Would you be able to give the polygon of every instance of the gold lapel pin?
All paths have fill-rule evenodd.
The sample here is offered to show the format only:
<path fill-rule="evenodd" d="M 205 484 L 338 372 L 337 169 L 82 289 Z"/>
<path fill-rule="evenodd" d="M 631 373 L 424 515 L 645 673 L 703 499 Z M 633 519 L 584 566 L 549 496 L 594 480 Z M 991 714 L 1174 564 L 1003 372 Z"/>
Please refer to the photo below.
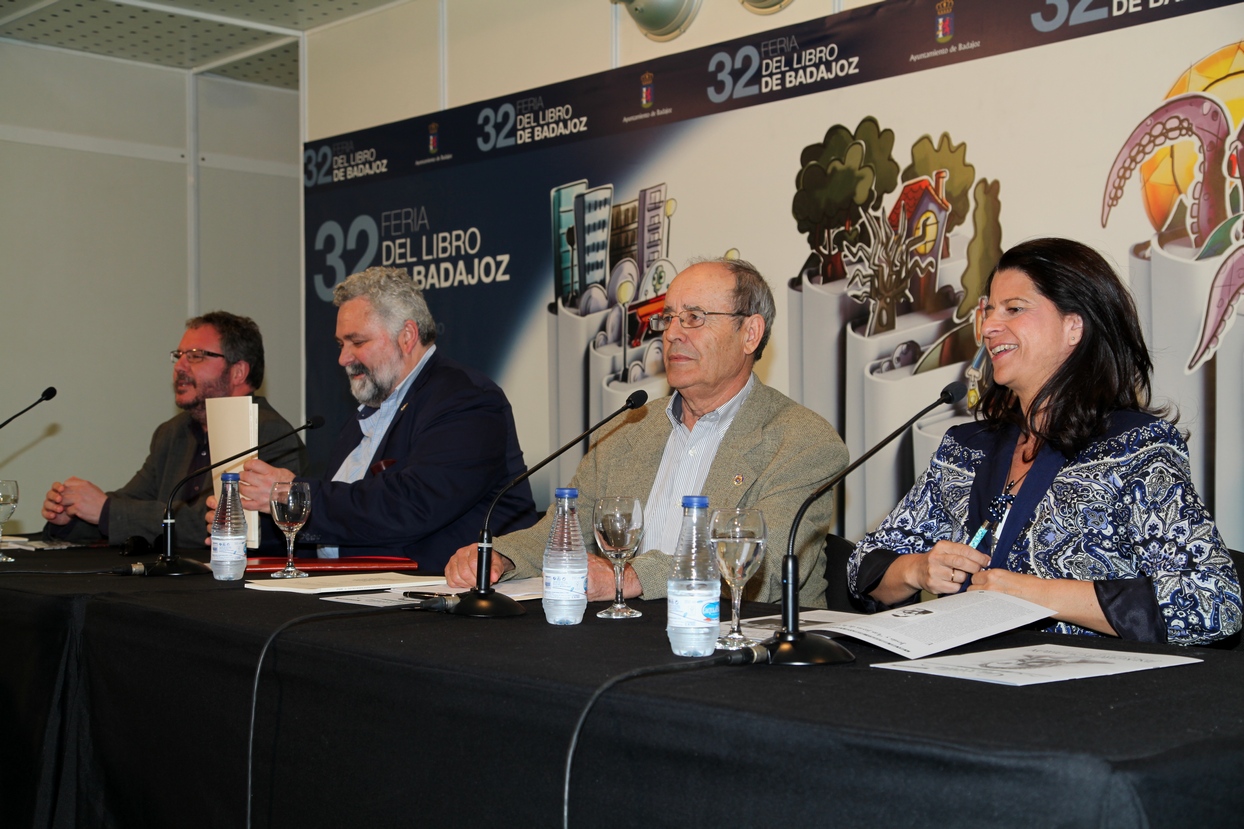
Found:
<path fill-rule="evenodd" d="M 739 486 L 744 482 L 744 476 L 741 474 L 737 474 L 733 480 L 734 485 Z"/>

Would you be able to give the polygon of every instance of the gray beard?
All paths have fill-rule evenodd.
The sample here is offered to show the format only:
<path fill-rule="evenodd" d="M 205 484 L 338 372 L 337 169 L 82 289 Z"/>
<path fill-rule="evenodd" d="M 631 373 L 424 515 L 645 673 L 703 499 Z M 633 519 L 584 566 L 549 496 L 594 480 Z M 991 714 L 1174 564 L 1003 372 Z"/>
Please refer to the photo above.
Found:
<path fill-rule="evenodd" d="M 396 377 L 377 377 L 376 373 L 361 364 L 356 364 L 346 370 L 353 396 L 360 404 L 375 407 L 380 406 L 391 394 L 396 384 Z"/>

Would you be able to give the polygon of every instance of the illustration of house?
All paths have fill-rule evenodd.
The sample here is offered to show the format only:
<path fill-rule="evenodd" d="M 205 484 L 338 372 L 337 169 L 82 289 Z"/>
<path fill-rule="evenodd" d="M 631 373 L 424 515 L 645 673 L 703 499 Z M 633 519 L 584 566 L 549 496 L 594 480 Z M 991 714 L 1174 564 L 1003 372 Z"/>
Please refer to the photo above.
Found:
<path fill-rule="evenodd" d="M 937 300 L 939 259 L 947 255 L 946 220 L 950 212 L 950 205 L 945 196 L 946 169 L 935 170 L 933 179 L 923 176 L 906 183 L 888 216 L 889 224 L 896 234 L 902 233 L 908 241 L 910 285 L 912 310 L 934 311 L 945 305 Z M 906 228 L 898 227 L 905 216 Z"/>

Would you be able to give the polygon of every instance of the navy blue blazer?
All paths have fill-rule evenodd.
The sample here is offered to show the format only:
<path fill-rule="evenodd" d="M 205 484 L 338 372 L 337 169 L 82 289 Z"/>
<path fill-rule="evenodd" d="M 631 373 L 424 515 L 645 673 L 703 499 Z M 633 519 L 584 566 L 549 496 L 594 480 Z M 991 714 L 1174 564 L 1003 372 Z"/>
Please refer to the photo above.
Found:
<path fill-rule="evenodd" d="M 477 541 L 489 505 L 504 485 L 526 471 L 510 405 L 502 390 L 485 375 L 445 357 L 434 352 L 410 386 L 363 479 L 352 483 L 333 482 L 331 477 L 363 437 L 356 418 L 350 417 L 338 438 L 324 479 L 298 478 L 311 483 L 312 505 L 310 518 L 298 541 L 339 546 L 341 556 L 402 555 L 419 562 L 420 573 L 439 573 L 458 547 Z M 496 536 L 533 525 L 538 519 L 528 481 L 507 492 L 493 512 L 490 528 Z"/>

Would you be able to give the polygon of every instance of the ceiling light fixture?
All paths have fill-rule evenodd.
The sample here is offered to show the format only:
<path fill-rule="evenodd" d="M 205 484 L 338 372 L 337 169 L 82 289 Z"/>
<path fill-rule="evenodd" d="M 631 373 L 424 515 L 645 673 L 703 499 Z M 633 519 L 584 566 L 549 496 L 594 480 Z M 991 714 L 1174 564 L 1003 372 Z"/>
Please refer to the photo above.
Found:
<path fill-rule="evenodd" d="M 672 40 L 687 30 L 699 9 L 702 0 L 611 0 L 614 4 L 622 5 L 645 37 L 660 42 Z"/>

